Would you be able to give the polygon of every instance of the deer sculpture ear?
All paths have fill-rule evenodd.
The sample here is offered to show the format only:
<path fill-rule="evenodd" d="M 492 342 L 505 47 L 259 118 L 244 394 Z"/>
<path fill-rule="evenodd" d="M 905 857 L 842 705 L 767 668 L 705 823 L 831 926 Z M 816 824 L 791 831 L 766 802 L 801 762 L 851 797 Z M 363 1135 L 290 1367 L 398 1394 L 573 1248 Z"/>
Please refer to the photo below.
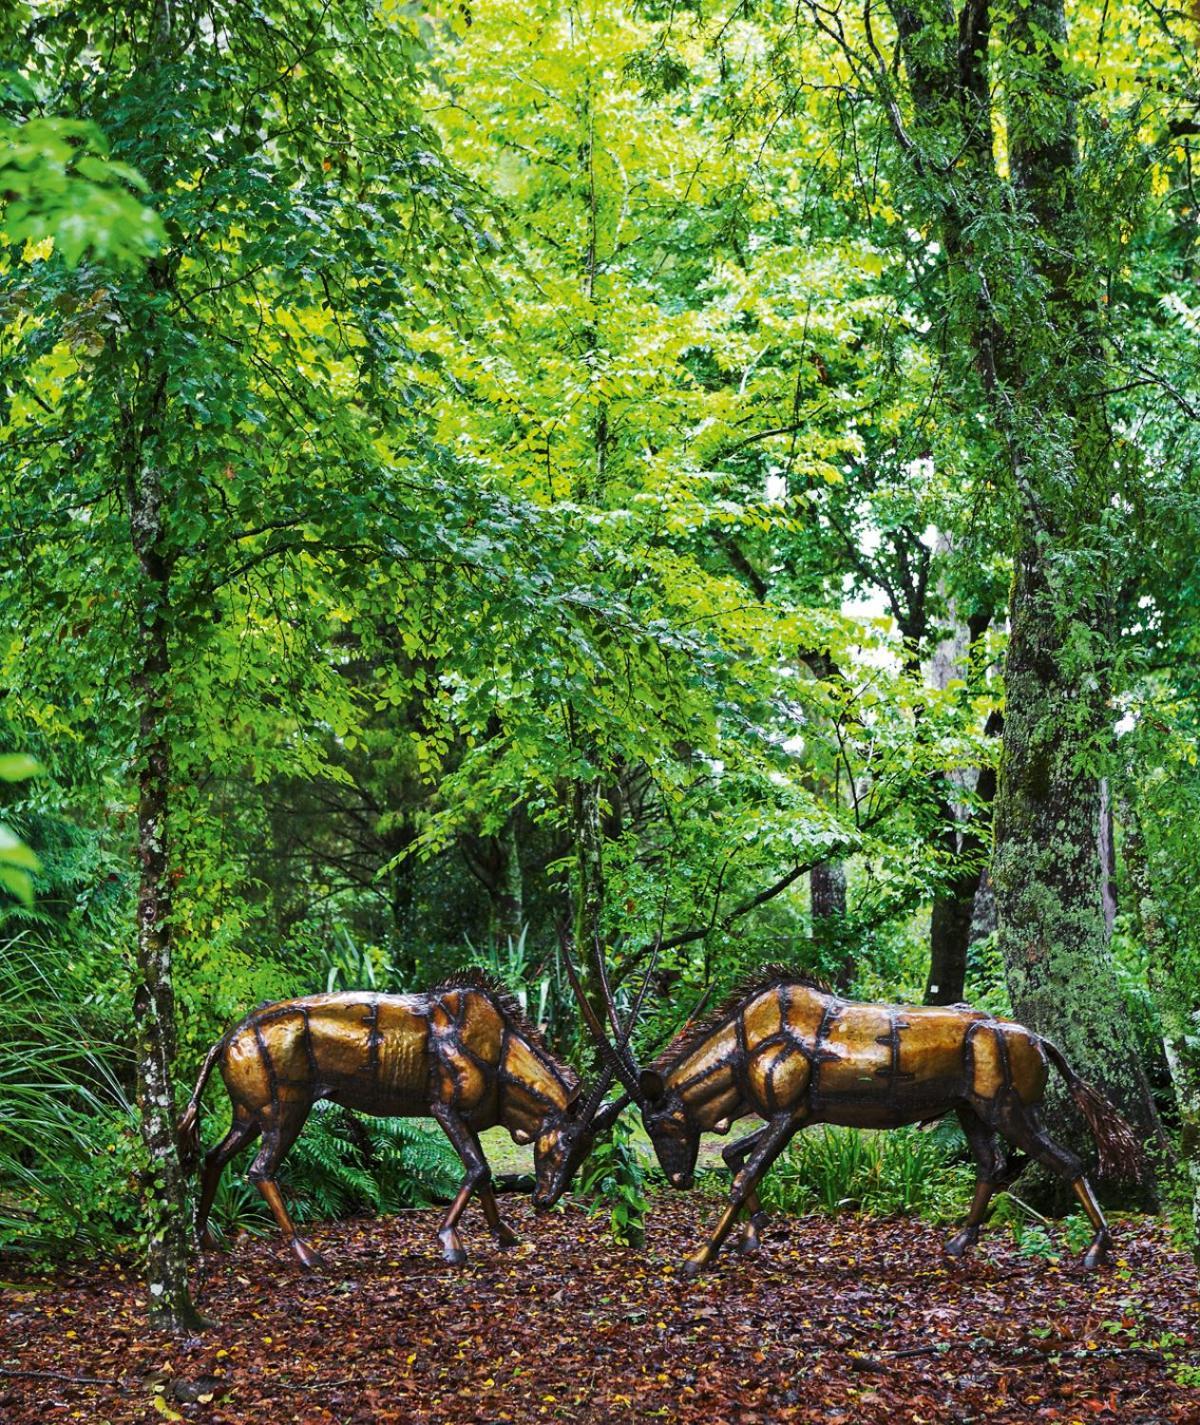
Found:
<path fill-rule="evenodd" d="M 655 1102 L 661 1099 L 665 1093 L 665 1083 L 661 1075 L 653 1069 L 642 1070 L 639 1076 L 639 1086 L 644 1097 L 650 1102 Z"/>

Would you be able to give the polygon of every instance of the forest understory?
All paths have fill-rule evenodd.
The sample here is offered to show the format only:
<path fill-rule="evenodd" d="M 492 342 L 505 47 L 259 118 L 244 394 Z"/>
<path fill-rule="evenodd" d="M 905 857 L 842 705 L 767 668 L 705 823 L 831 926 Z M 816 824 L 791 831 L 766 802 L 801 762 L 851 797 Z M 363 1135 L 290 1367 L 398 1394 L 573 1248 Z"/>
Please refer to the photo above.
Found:
<path fill-rule="evenodd" d="M 729 1255 L 695 1282 L 682 1279 L 678 1265 L 716 1211 L 712 1197 L 657 1195 L 642 1250 L 616 1247 L 603 1219 L 574 1206 L 536 1219 L 525 1198 L 500 1199 L 522 1242 L 506 1254 L 495 1250 L 476 1211 L 467 1215 L 470 1264 L 457 1270 L 441 1263 L 434 1236 L 437 1210 L 318 1226 L 310 1238 L 330 1264 L 321 1275 L 299 1274 L 276 1237 L 240 1237 L 229 1250 L 207 1256 L 195 1286 L 199 1307 L 217 1325 L 202 1338 L 178 1339 L 145 1330 L 137 1273 L 114 1264 L 3 1285 L 0 1418 L 10 1425 L 65 1419 L 104 1425 L 181 1420 L 240 1425 L 244 1422 L 392 1422 L 609 1421 L 889 1423 L 1079 1421 L 1147 1425 L 1200 1421 L 1200 1338 L 1195 1268 L 1153 1218 L 1119 1218 L 1113 1264 L 1088 1274 L 1061 1242 L 1059 1261 L 1022 1254 L 1007 1229 L 988 1232 L 973 1259 L 955 1262 L 942 1255 L 940 1230 L 918 1220 L 777 1216 L 754 1257 Z"/>

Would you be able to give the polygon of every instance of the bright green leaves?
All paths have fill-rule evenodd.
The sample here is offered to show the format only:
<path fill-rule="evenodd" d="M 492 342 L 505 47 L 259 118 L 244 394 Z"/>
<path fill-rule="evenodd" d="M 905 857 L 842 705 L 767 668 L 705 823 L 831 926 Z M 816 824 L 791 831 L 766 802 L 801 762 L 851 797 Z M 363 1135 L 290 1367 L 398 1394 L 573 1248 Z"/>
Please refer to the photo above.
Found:
<path fill-rule="evenodd" d="M 95 259 L 131 262 L 151 255 L 161 247 L 165 233 L 157 214 L 136 195 L 148 192 L 146 182 L 134 168 L 110 158 L 107 140 L 95 124 L 76 120 L 34 118 L 17 125 L 0 119 L 0 192 L 4 193 L 0 216 L 0 230 L 14 247 L 28 244 L 27 255 L 45 257 L 52 249 L 72 268 L 86 255 Z"/>
<path fill-rule="evenodd" d="M 27 846 L 4 824 L 0 822 L 0 887 L 28 906 L 32 904 L 33 894 L 32 874 L 40 870 L 40 863 L 34 852 Z M 0 781 L 13 782 L 24 780 L 38 773 L 41 769 L 36 760 L 25 754 L 2 754 L 0 758 Z"/>

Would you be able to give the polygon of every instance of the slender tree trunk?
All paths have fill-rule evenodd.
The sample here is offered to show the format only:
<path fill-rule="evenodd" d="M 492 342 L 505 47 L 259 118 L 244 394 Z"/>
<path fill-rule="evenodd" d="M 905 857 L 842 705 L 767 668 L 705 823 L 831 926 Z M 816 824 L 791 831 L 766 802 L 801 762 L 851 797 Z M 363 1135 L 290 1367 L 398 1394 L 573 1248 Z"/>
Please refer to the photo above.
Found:
<path fill-rule="evenodd" d="M 993 766 L 983 766 L 975 776 L 974 806 L 971 810 L 957 809 L 947 800 L 942 805 L 942 850 L 961 867 L 932 905 L 930 927 L 930 967 L 923 1002 L 930 1004 L 953 1004 L 963 1000 L 976 899 L 981 882 L 986 841 L 990 836 L 991 808 L 996 788 L 996 772 Z M 934 661 L 934 685 L 944 689 L 952 677 L 970 677 L 972 652 L 991 624 L 992 612 L 988 610 L 971 615 L 955 640 L 952 652 Z M 1003 725 L 1001 714 L 993 711 L 984 730 L 989 739 L 998 736 Z"/>
<path fill-rule="evenodd" d="M 978 805 L 969 819 L 959 828 L 946 821 L 947 847 L 965 866 L 933 904 L 930 933 L 930 968 L 924 1002 L 931 1004 L 952 1004 L 963 1000 L 969 951 L 976 938 L 974 928 L 977 902 L 985 874 L 981 864 L 991 827 L 990 814 L 997 787 L 997 774 L 994 767 L 986 766 L 979 770 L 975 788 Z M 997 736 L 1003 723 L 999 714 L 994 714 L 988 725 L 989 736 Z"/>
<path fill-rule="evenodd" d="M 573 790 L 573 823 L 577 868 L 576 907 L 576 942 L 586 953 L 598 940 L 602 941 L 602 920 L 604 901 L 604 886 L 599 782 L 596 778 L 576 779 Z"/>
<path fill-rule="evenodd" d="M 1163 1032 L 1164 1049 L 1180 1121 L 1179 1154 L 1190 1185 L 1196 1261 L 1200 1264 L 1200 1050 L 1196 1033 L 1200 1024 L 1200 1010 L 1181 996 L 1174 965 L 1178 951 L 1172 920 L 1162 910 L 1162 895 L 1137 808 L 1129 807 L 1129 817 L 1122 816 L 1124 860 L 1148 959 L 1149 979 Z"/>
<path fill-rule="evenodd" d="M 843 990 L 848 989 L 853 967 L 846 942 L 846 915 L 847 907 L 845 866 L 842 861 L 836 859 L 814 865 L 810 873 L 812 939 L 819 967 L 831 976 L 836 987 Z"/>
<path fill-rule="evenodd" d="M 500 871 L 498 887 L 493 902 L 493 913 L 498 938 L 519 940 L 524 927 L 524 886 L 517 831 L 517 815 L 514 811 L 508 818 L 498 840 L 500 851 Z"/>
<path fill-rule="evenodd" d="M 146 452 L 162 412 L 166 378 L 161 376 L 147 412 L 139 419 L 130 411 L 123 412 L 128 454 L 126 493 L 131 540 L 139 575 L 136 622 L 138 655 L 132 682 L 138 709 L 139 768 L 138 807 L 137 987 L 134 1004 L 137 1046 L 136 1096 L 148 1171 L 143 1187 L 147 1249 L 148 1316 L 153 1325 L 173 1331 L 190 1331 L 204 1324 L 191 1302 L 188 1286 L 190 1251 L 186 1188 L 176 1141 L 173 1078 L 175 1050 L 175 1012 L 172 970 L 170 882 L 170 601 L 171 560 L 164 551 L 163 525 L 164 495 L 160 470 Z"/>

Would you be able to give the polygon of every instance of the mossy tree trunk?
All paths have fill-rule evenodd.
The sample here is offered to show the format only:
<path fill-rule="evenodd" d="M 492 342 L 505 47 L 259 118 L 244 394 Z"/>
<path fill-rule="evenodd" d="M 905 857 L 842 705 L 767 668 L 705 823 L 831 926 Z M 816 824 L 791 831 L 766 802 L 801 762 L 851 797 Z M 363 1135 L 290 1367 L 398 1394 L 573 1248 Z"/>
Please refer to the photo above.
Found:
<path fill-rule="evenodd" d="M 811 931 L 817 967 L 822 971 L 830 974 L 836 987 L 844 990 L 848 988 L 854 969 L 853 961 L 848 942 L 846 873 L 844 863 L 837 858 L 814 865 L 810 874 Z"/>
<path fill-rule="evenodd" d="M 968 0 L 959 15 L 943 0 L 890 0 L 905 67 L 900 79 L 875 49 L 865 56 L 842 43 L 861 74 L 868 72 L 912 185 L 911 201 L 936 214 L 946 261 L 946 311 L 970 359 L 997 436 L 997 465 L 1014 514 L 1014 559 L 1002 763 L 996 801 L 994 877 L 999 934 L 1015 1012 L 1033 1028 L 1058 1041 L 1078 1072 L 1098 1083 L 1146 1137 L 1158 1127 L 1127 1010 L 1115 977 L 1102 901 L 1098 838 L 1099 778 L 1112 736 L 1107 699 L 1113 663 L 1106 595 L 1119 557 L 1105 523 L 1116 476 L 1102 401 L 1095 399 L 1106 375 L 1101 309 L 1078 200 L 1076 80 L 1062 62 L 1068 39 L 1064 0 L 1030 0 L 1006 16 L 1004 90 L 988 74 L 992 21 L 988 0 Z M 1076 1148 L 1088 1148 L 1081 1124 L 1060 1094 L 1050 1101 L 1051 1130 Z M 1000 172 L 993 151 L 996 94 L 1004 93 L 1010 173 Z M 953 344 L 941 352 L 950 365 L 959 358 Z"/>
<path fill-rule="evenodd" d="M 1006 716 L 1003 758 L 996 807 L 993 873 L 1000 939 L 1015 1017 L 1055 1041 L 1077 1072 L 1096 1083 L 1120 1109 L 1143 1140 L 1157 1134 L 1157 1120 L 1136 1045 L 1130 1015 L 1114 971 L 1101 892 L 1101 861 L 1098 842 L 1099 778 L 1085 769 L 1108 715 L 1099 680 L 1083 677 L 1062 643 L 1068 632 L 1036 547 L 1027 545 L 1019 555 L 1012 599 L 1011 630 L 1006 667 Z M 1088 1156 L 1092 1144 L 1064 1093 L 1051 1092 L 1046 1119 L 1052 1135 Z M 1038 1196 L 1057 1199 L 1059 1193 L 1043 1184 Z M 1128 1198 L 1131 1185 L 1106 1184 L 1109 1194 L 1122 1187 Z"/>

